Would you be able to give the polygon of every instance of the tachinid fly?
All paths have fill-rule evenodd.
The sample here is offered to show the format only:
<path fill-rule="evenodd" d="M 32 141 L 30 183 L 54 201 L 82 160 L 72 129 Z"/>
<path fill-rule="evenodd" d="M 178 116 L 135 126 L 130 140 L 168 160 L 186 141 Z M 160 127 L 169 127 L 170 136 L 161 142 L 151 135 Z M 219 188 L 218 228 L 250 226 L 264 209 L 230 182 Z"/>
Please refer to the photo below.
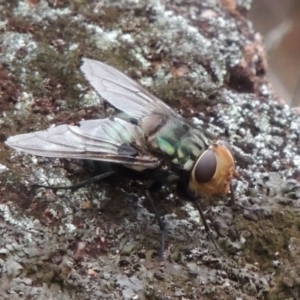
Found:
<path fill-rule="evenodd" d="M 139 84 L 118 70 L 104 63 L 91 59 L 83 58 L 81 70 L 85 77 L 98 93 L 121 113 L 102 119 L 81 121 L 79 126 L 69 125 L 62 125 L 41 131 L 13 136 L 6 141 L 7 145 L 18 150 L 35 155 L 41 156 L 63 158 L 70 158 L 118 163 L 139 171 L 158 168 L 163 166 L 165 170 L 184 173 L 186 178 L 184 187 L 188 193 L 197 197 L 202 194 L 215 195 L 224 195 L 230 191 L 232 178 L 237 175 L 235 168 L 233 153 L 228 142 L 221 140 L 212 143 L 197 127 L 177 113 L 158 98 L 152 95 Z"/>

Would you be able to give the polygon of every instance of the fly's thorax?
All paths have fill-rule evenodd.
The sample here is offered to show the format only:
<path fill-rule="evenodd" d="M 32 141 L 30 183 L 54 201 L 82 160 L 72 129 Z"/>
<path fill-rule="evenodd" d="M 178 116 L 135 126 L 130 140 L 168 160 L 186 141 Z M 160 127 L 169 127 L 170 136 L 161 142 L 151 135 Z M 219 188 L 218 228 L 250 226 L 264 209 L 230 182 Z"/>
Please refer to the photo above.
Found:
<path fill-rule="evenodd" d="M 235 164 L 233 154 L 230 146 L 227 142 L 220 140 L 210 146 L 198 159 L 193 167 L 191 174 L 189 185 L 189 189 L 196 195 L 204 194 L 215 195 L 223 195 L 229 192 L 232 178 L 238 175 L 237 171 L 235 169 Z"/>
<path fill-rule="evenodd" d="M 209 146 L 210 142 L 202 132 L 198 129 L 190 128 L 189 132 L 181 139 L 178 145 L 176 153 L 176 157 L 174 157 L 172 161 L 173 163 L 181 166 L 184 171 L 190 171 L 194 165 L 197 159 L 204 151 Z"/>
<path fill-rule="evenodd" d="M 158 114 L 156 115 L 152 115 L 145 117 L 138 122 L 146 136 L 148 145 L 153 151 L 160 152 L 167 155 L 171 159 L 172 163 L 185 170 L 191 170 L 195 161 L 206 148 L 208 147 L 209 143 L 206 137 L 200 130 L 193 127 L 186 121 L 181 118 L 169 118 Z"/>

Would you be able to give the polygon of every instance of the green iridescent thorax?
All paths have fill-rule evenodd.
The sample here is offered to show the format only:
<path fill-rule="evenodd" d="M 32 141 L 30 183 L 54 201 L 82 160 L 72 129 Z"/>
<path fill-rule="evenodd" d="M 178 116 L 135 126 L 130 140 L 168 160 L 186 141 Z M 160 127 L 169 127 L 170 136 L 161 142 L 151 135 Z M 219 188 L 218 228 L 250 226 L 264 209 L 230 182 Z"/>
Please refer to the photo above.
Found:
<path fill-rule="evenodd" d="M 173 163 L 186 170 L 190 170 L 194 164 L 195 161 L 200 155 L 210 145 L 209 141 L 200 130 L 191 126 L 182 118 L 168 118 L 167 116 L 158 114 L 156 115 L 152 115 L 145 117 L 140 121 L 140 125 L 146 137 L 148 143 L 153 150 L 162 152 L 170 156 Z"/>

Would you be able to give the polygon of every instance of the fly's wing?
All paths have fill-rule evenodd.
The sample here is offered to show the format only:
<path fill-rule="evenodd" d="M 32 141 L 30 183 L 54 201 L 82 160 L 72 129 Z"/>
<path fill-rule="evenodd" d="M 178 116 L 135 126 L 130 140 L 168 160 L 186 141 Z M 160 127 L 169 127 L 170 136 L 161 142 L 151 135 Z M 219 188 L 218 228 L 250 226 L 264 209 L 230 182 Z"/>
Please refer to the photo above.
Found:
<path fill-rule="evenodd" d="M 9 138 L 5 143 L 9 146 L 17 150 L 31 154 L 41 156 L 61 158 L 70 158 L 96 160 L 121 163 L 127 166 L 146 168 L 155 168 L 160 164 L 159 160 L 146 152 L 145 145 L 144 136 L 139 127 L 119 118 L 107 118 L 105 119 L 89 120 L 80 122 L 80 126 L 62 125 L 41 131 L 13 136 Z"/>
<path fill-rule="evenodd" d="M 172 117 L 179 117 L 179 115 L 163 102 L 159 99 L 151 94 L 139 84 L 118 70 L 104 63 L 91 59 L 83 58 L 83 63 L 81 67 L 81 70 L 88 81 L 102 97 L 119 110 L 122 111 L 132 117 L 137 119 L 157 113 Z"/>

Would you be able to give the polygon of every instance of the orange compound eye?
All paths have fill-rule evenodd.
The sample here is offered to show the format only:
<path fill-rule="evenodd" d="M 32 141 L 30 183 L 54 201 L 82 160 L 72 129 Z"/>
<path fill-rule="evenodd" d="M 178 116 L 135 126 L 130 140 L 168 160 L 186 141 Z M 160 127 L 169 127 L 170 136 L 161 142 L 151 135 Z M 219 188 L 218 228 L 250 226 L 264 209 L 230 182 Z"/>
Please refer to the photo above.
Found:
<path fill-rule="evenodd" d="M 194 170 L 194 175 L 195 179 L 197 182 L 202 184 L 208 182 L 213 178 L 216 171 L 217 165 L 217 161 L 216 156 L 212 150 L 209 149 L 203 153 L 198 160 L 195 165 Z"/>
<path fill-rule="evenodd" d="M 233 154 L 231 147 L 227 141 L 220 140 L 215 143 L 208 148 L 199 158 L 195 164 L 192 170 L 189 185 L 189 189 L 196 195 L 206 194 L 213 195 L 223 195 L 228 193 L 230 189 L 230 185 L 232 178 L 237 176 L 237 171 L 235 170 L 235 166 Z"/>

